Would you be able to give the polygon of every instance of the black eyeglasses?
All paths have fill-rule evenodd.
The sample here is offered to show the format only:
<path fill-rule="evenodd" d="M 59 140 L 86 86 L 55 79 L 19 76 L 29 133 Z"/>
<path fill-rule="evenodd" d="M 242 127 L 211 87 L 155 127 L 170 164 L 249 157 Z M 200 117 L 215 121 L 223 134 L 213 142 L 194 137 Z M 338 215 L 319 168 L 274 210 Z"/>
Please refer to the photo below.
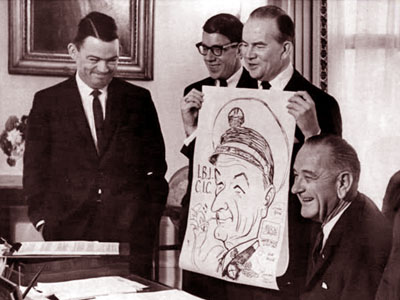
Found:
<path fill-rule="evenodd" d="M 212 54 L 216 56 L 221 56 L 223 53 L 223 51 L 229 48 L 238 46 L 238 43 L 236 42 L 231 43 L 224 45 L 216 45 L 209 47 L 200 42 L 196 44 L 196 46 L 200 54 L 204 56 L 207 55 L 208 51 L 211 50 Z"/>

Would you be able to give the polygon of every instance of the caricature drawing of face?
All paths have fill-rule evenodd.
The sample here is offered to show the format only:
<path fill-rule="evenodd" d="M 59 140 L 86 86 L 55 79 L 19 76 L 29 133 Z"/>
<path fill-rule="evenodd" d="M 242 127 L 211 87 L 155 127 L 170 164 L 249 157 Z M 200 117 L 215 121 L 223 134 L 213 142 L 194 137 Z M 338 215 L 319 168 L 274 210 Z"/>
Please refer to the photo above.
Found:
<path fill-rule="evenodd" d="M 246 160 L 232 155 L 220 153 L 216 159 L 215 164 L 215 182 L 216 184 L 215 197 L 210 210 L 215 213 L 216 223 L 216 228 L 214 232 L 214 237 L 222 242 L 227 250 L 237 245 L 252 239 L 257 238 L 259 229 L 261 222 L 267 215 L 268 209 L 274 198 L 275 194 L 275 189 L 263 173 L 258 167 Z"/>

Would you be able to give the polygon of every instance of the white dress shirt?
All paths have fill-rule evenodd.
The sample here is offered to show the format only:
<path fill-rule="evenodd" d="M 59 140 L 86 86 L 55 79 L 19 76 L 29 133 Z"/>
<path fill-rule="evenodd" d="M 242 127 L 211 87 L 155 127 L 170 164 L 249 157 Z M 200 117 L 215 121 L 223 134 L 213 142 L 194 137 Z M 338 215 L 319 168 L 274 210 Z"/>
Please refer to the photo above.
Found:
<path fill-rule="evenodd" d="M 345 212 L 352 202 L 346 202 L 346 203 L 340 212 L 336 215 L 330 220 L 322 227 L 323 233 L 323 241 L 321 249 L 321 253 L 331 232 L 338 221 L 344 212 Z"/>
<path fill-rule="evenodd" d="M 294 72 L 294 70 L 293 66 L 290 62 L 287 67 L 273 79 L 269 82 L 271 86 L 270 90 L 274 90 L 283 91 L 286 86 L 290 80 Z M 262 89 L 261 82 L 263 81 L 258 81 L 258 85 L 260 89 Z"/>

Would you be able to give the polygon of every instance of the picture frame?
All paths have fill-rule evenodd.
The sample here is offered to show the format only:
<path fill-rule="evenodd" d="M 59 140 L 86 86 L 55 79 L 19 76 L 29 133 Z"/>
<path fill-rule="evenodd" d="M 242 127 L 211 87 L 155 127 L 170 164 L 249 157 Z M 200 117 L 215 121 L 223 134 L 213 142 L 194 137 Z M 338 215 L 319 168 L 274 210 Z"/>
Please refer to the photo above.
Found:
<path fill-rule="evenodd" d="M 116 20 L 121 46 L 121 53 L 116 76 L 127 79 L 146 80 L 153 80 L 153 26 L 154 0 L 120 0 L 116 1 L 108 0 L 67 0 L 57 1 L 35 0 L 9 0 L 9 60 L 8 69 L 10 74 L 61 76 L 69 76 L 75 72 L 75 63 L 68 55 L 67 46 L 74 38 L 79 20 L 92 11 L 98 11 L 110 15 Z"/>

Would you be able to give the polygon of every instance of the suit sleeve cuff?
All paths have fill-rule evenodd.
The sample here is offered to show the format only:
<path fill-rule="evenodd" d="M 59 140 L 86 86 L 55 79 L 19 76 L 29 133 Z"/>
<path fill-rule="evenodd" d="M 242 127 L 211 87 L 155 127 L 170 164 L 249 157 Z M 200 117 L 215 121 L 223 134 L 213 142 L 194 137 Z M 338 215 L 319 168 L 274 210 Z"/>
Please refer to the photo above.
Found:
<path fill-rule="evenodd" d="M 185 146 L 189 146 L 189 145 L 197 136 L 197 130 L 194 130 L 191 135 L 190 135 L 184 140 L 184 144 Z"/>
<path fill-rule="evenodd" d="M 304 140 L 307 140 L 313 136 L 317 136 L 321 134 L 322 131 L 321 130 L 320 128 L 319 131 L 314 135 L 310 136 Z"/>
<path fill-rule="evenodd" d="M 38 230 L 39 232 L 40 227 L 44 225 L 45 224 L 45 220 L 41 219 L 43 220 L 39 220 L 35 225 L 36 230 Z"/>

